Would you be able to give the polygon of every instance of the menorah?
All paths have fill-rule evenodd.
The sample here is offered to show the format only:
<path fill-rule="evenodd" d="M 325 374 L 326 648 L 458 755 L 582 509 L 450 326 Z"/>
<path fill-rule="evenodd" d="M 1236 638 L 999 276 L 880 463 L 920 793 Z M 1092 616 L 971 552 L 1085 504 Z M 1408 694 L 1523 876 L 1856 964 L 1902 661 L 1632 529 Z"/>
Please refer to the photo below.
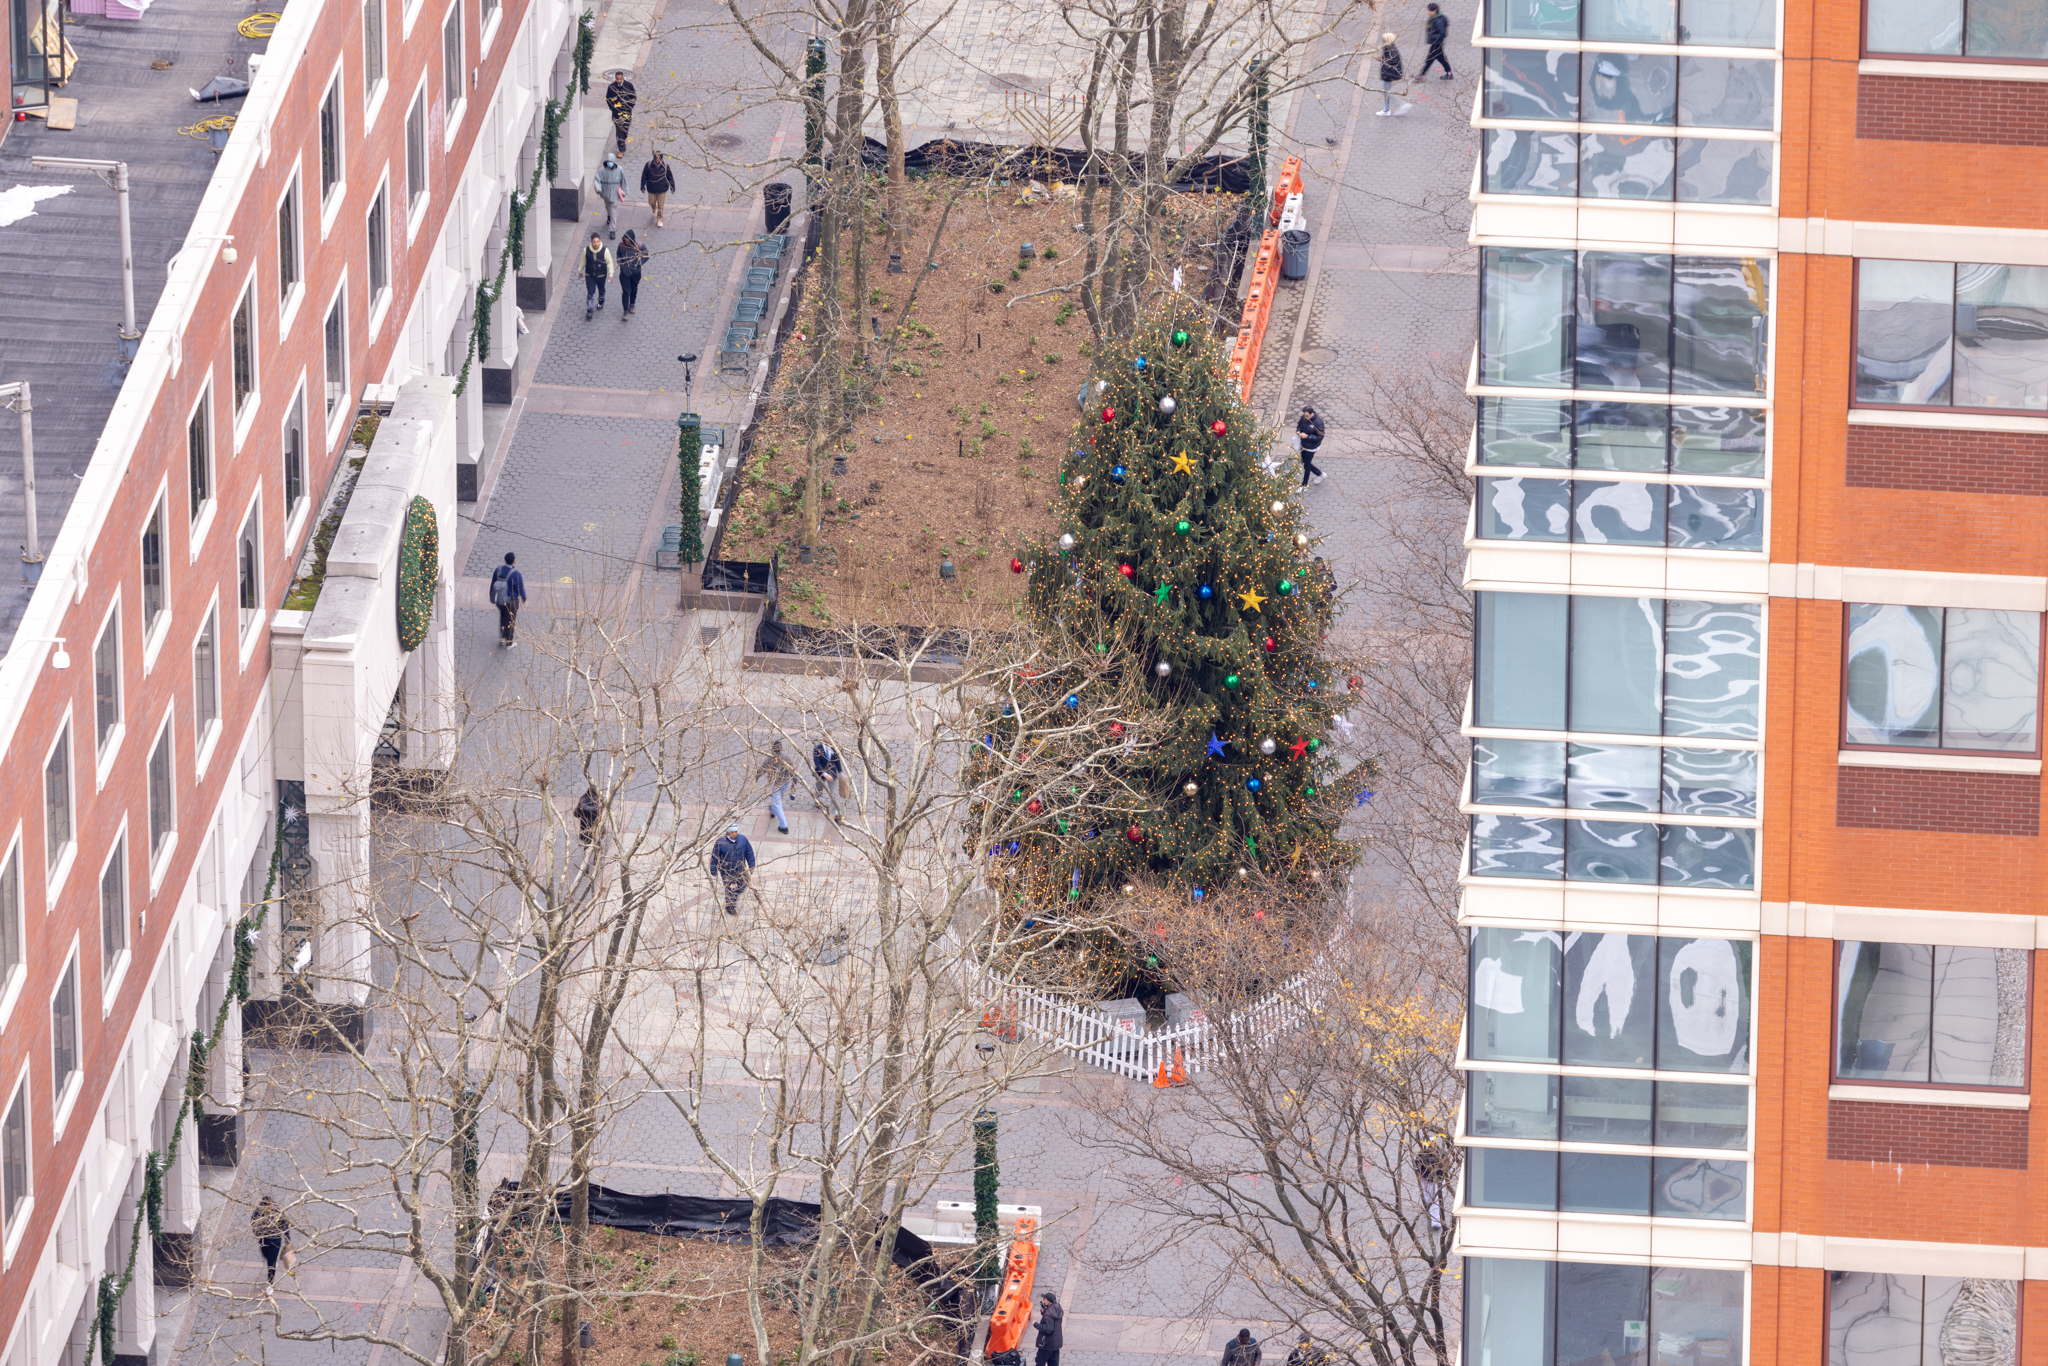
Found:
<path fill-rule="evenodd" d="M 1004 100 L 1006 112 L 1028 139 L 1029 145 L 1042 149 L 1044 178 L 1049 184 L 1052 180 L 1053 155 L 1060 141 L 1076 132 L 1083 114 L 1076 95 L 1054 95 L 1049 87 L 1044 91 L 1010 89 L 1005 91 Z"/>

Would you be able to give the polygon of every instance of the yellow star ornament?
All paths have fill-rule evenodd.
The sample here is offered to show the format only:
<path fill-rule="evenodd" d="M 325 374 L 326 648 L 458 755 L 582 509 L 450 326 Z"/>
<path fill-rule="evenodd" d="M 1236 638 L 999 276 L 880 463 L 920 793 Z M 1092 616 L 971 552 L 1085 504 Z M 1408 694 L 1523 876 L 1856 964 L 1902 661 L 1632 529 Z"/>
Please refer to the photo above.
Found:
<path fill-rule="evenodd" d="M 1255 588 L 1251 590 L 1247 590 L 1239 595 L 1245 609 L 1251 611 L 1258 612 L 1260 603 L 1267 599 L 1257 593 Z"/>
<path fill-rule="evenodd" d="M 1184 450 L 1173 459 L 1173 467 L 1175 472 L 1183 474 L 1191 474 L 1193 469 L 1193 462 Z"/>

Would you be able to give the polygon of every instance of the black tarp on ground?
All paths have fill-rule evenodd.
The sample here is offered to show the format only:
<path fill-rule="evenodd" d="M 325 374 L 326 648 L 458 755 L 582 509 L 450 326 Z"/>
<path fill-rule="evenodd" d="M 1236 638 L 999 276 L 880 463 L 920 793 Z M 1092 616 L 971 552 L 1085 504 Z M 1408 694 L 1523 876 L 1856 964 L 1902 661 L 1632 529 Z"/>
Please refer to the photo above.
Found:
<path fill-rule="evenodd" d="M 978 174 L 997 172 L 1015 177 L 1042 177 L 1049 169 L 1061 179 L 1078 180 L 1089 168 L 1090 154 L 1075 149 L 1007 146 L 988 142 L 936 139 L 905 151 L 905 168 L 907 173 Z M 1245 158 L 1214 153 L 1196 163 L 1175 185 L 1175 189 L 1213 189 L 1241 195 L 1251 188 Z M 879 169 L 887 164 L 886 144 L 866 138 L 862 153 L 865 164 Z M 1131 152 L 1126 158 L 1133 179 L 1142 173 L 1145 159 L 1142 152 Z M 1107 159 L 1099 150 L 1095 155 L 1097 172 L 1107 175 Z"/>

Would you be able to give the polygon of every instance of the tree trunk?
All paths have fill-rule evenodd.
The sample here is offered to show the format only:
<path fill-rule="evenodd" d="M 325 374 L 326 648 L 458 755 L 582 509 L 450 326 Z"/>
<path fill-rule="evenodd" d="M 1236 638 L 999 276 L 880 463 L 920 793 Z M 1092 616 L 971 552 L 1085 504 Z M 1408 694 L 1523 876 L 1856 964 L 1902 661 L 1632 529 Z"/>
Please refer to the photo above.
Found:
<path fill-rule="evenodd" d="M 896 52 L 897 30 L 902 12 L 895 0 L 882 0 L 883 6 L 876 27 L 876 63 L 877 91 L 882 107 L 887 155 L 887 193 L 885 209 L 888 231 L 888 251 L 899 259 L 905 249 L 905 145 L 901 111 L 896 84 Z"/>

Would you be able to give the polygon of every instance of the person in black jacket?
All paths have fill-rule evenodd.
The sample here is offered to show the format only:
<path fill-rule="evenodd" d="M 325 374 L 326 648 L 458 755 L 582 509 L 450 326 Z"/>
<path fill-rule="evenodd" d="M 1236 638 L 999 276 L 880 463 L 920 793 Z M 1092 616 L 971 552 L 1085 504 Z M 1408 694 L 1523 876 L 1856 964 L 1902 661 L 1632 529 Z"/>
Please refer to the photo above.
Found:
<path fill-rule="evenodd" d="M 1235 1339 L 1225 1345 L 1221 1366 L 1259 1366 L 1262 1354 L 1258 1341 L 1252 1337 L 1249 1329 L 1240 1328 Z"/>
<path fill-rule="evenodd" d="M 755 851 L 735 822 L 729 826 L 725 836 L 714 844 L 711 856 L 711 869 L 724 885 L 726 914 L 736 915 L 739 898 L 746 889 L 752 872 L 756 865 Z"/>
<path fill-rule="evenodd" d="M 599 826 L 602 804 L 597 788 L 591 784 L 573 809 L 579 826 L 579 842 L 586 847 L 595 845 L 599 837 Z"/>
<path fill-rule="evenodd" d="M 833 747 L 820 742 L 813 745 L 812 764 L 816 786 L 816 799 L 818 807 L 836 821 L 839 816 L 837 792 L 837 784 L 843 772 L 843 762 Z"/>
<path fill-rule="evenodd" d="M 634 230 L 628 230 L 620 243 L 616 253 L 617 273 L 622 310 L 622 320 L 633 315 L 637 304 L 637 294 L 641 283 L 643 270 L 650 253 L 645 245 L 639 242 Z"/>
<path fill-rule="evenodd" d="M 1447 39 L 1449 22 L 1436 2 L 1426 6 L 1429 17 L 1426 24 L 1427 51 L 1424 64 L 1418 71 L 1416 79 L 1420 80 L 1426 77 L 1433 63 L 1442 67 L 1441 80 L 1449 81 L 1454 78 L 1444 51 L 1444 44 Z"/>
<path fill-rule="evenodd" d="M 1052 1292 L 1048 1291 L 1041 1296 L 1036 1333 L 1035 1366 L 1059 1366 L 1060 1353 L 1063 1346 L 1063 1326 L 1064 1310 Z"/>
<path fill-rule="evenodd" d="M 655 150 L 644 166 L 640 178 L 640 187 L 645 195 L 656 227 L 665 227 L 665 198 L 675 187 L 674 173 L 661 151 Z"/>
<path fill-rule="evenodd" d="M 616 272 L 617 263 L 614 254 L 604 246 L 602 236 L 592 231 L 588 245 L 579 257 L 580 274 L 586 286 L 586 322 L 594 316 L 594 311 L 604 306 L 606 285 Z"/>
<path fill-rule="evenodd" d="M 1305 405 L 1297 423 L 1296 440 L 1302 463 L 1302 486 L 1306 487 L 1311 481 L 1321 482 L 1324 476 L 1315 463 L 1314 457 L 1324 438 L 1326 429 L 1324 421 L 1317 414 L 1313 406 Z"/>
<path fill-rule="evenodd" d="M 606 88 L 604 98 L 613 123 L 618 155 L 623 156 L 626 150 L 637 94 L 635 87 L 624 70 L 614 72 L 612 81 Z"/>
<path fill-rule="evenodd" d="M 1377 54 L 1379 77 L 1383 93 L 1383 109 L 1376 112 L 1376 116 L 1400 115 L 1408 112 L 1411 106 L 1405 101 L 1401 101 L 1398 111 L 1393 107 L 1395 102 L 1394 87 L 1404 80 L 1404 64 L 1393 32 L 1384 32 L 1382 45 Z"/>

